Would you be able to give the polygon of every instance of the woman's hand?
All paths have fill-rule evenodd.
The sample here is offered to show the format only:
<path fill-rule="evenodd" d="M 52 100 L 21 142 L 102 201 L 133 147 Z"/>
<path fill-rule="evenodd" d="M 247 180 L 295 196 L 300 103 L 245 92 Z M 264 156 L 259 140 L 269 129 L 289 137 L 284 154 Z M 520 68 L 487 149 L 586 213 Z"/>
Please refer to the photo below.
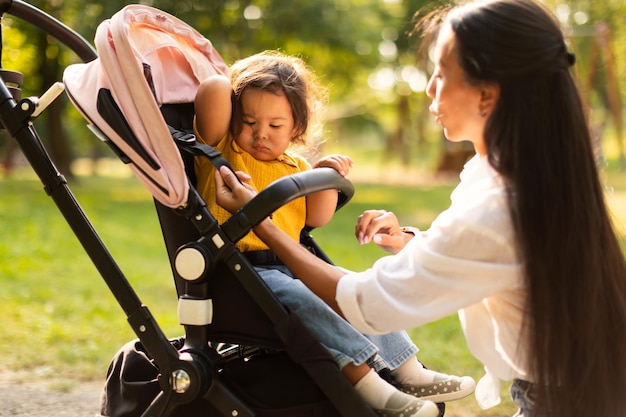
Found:
<path fill-rule="evenodd" d="M 348 156 L 337 154 L 333 154 L 322 157 L 313 165 L 313 168 L 327 167 L 335 169 L 336 171 L 344 177 L 347 177 L 350 169 L 354 164 L 352 159 Z"/>
<path fill-rule="evenodd" d="M 359 216 L 355 228 L 355 234 L 360 244 L 365 244 L 371 241 L 378 245 L 383 250 L 393 253 L 399 252 L 413 236 L 412 234 L 404 233 L 401 229 L 397 218 L 394 213 L 381 210 L 368 210 Z"/>
<path fill-rule="evenodd" d="M 245 183 L 252 179 L 248 174 L 242 171 L 238 171 L 235 173 L 225 166 L 223 166 L 215 172 L 216 190 L 216 200 L 217 204 L 231 213 L 235 212 L 255 197 L 257 193 L 251 185 Z"/>

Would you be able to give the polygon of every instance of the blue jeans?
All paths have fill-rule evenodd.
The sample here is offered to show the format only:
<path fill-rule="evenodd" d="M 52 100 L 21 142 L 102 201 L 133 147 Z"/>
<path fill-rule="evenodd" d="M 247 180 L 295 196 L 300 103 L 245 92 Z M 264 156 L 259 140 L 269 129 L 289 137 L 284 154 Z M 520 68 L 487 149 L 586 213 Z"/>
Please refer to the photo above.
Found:
<path fill-rule="evenodd" d="M 330 353 L 341 369 L 348 364 L 360 365 L 366 363 L 377 372 L 386 368 L 393 370 L 417 353 L 418 349 L 405 332 L 395 332 L 382 335 L 363 335 L 354 328 L 301 282 L 286 266 L 278 265 L 274 265 L 266 267 L 254 267 L 260 276 L 281 302 L 294 312 L 317 339 Z"/>
<path fill-rule="evenodd" d="M 512 400 L 519 408 L 518 412 L 513 417 L 533 417 L 534 413 L 533 411 L 535 406 L 533 392 L 533 384 L 523 380 L 518 379 L 514 379 L 510 389 Z"/>

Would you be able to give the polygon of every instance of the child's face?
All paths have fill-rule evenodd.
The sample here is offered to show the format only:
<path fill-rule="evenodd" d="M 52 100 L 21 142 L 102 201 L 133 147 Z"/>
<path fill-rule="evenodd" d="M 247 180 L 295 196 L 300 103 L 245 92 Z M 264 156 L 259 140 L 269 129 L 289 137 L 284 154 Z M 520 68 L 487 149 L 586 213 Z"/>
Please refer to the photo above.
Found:
<path fill-rule="evenodd" d="M 294 130 L 294 121 L 290 104 L 285 95 L 278 95 L 262 90 L 254 88 L 248 88 L 241 94 L 241 101 L 243 113 L 243 124 L 241 132 L 235 139 L 236 143 L 245 151 L 252 155 L 256 160 L 267 161 L 274 160 L 285 152 L 293 138 Z"/>

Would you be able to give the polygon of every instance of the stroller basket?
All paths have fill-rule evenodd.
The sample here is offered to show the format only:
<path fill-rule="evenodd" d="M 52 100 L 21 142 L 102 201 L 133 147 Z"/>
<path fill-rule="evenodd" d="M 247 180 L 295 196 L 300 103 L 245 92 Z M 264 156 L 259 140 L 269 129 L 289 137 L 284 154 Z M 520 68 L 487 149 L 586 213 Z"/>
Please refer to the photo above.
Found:
<path fill-rule="evenodd" d="M 17 99 L 3 80 L 0 84 L 0 122 L 18 144 L 119 303 L 137 337 L 121 348 L 111 361 L 102 401 L 102 414 L 112 416 L 316 416 L 373 417 L 375 413 L 364 404 L 322 346 L 264 284 L 245 257 L 237 250 L 235 243 L 272 212 L 292 200 L 325 189 L 338 189 L 343 205 L 355 192 L 351 184 L 332 169 L 319 169 L 283 178 L 268 187 L 224 224 L 217 224 L 194 188 L 192 158 L 197 156 L 208 157 L 217 164 L 225 163 L 214 149 L 196 143 L 190 132 L 194 93 L 201 79 L 215 73 L 227 74 L 227 67 L 211 43 L 191 27 L 165 12 L 147 6 L 129 5 L 98 26 L 94 48 L 75 32 L 40 10 L 18 0 L 0 2 L 0 11 L 18 16 L 48 32 L 75 51 L 84 62 L 67 67 L 63 79 L 67 94 L 99 138 L 112 147 L 154 196 L 176 284 L 179 301 L 179 319 L 186 332 L 181 338 L 168 338 L 139 299 L 74 198 L 66 182 L 50 160 L 31 121 L 43 110 L 36 98 Z M 304 230 L 303 239 L 327 259 Z"/>

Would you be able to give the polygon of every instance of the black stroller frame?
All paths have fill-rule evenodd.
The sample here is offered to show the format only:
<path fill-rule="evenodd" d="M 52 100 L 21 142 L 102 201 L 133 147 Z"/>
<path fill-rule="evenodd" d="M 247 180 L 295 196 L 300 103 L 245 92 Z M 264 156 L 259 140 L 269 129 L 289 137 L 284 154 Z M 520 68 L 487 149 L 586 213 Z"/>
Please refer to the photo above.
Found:
<path fill-rule="evenodd" d="M 209 302 L 213 291 L 222 291 L 224 286 L 242 288 L 252 314 L 261 314 L 264 318 L 260 325 L 250 326 L 251 335 L 233 333 L 227 326 L 217 330 L 204 323 L 184 324 L 185 336 L 180 339 L 169 339 L 163 332 L 147 307 L 141 301 L 101 240 L 69 188 L 66 180 L 53 164 L 31 121 L 56 97 L 41 96 L 21 99 L 19 92 L 19 74 L 2 69 L 0 84 L 0 124 L 14 138 L 50 196 L 79 240 L 124 312 L 141 345 L 158 370 L 158 384 L 152 397 L 135 400 L 145 406 L 135 415 L 164 417 L 191 410 L 205 416 L 249 417 L 266 415 L 299 416 L 313 415 L 355 417 L 375 417 L 373 411 L 363 403 L 326 351 L 301 324 L 297 317 L 285 308 L 259 278 L 251 265 L 234 244 L 271 213 L 291 200 L 325 189 L 337 189 L 344 198 L 340 205 L 345 204 L 354 192 L 353 185 L 331 169 L 317 169 L 281 179 L 266 189 L 222 225 L 218 224 L 192 186 L 187 206 L 176 211 L 156 203 L 170 259 L 173 265 L 176 257 L 190 255 L 204 260 L 203 268 L 176 282 L 179 299 L 185 302 Z M 318 388 L 328 405 L 309 414 L 303 414 L 302 409 L 285 407 L 281 414 L 272 414 L 253 402 L 245 400 L 224 377 L 226 364 L 234 355 L 227 350 L 219 350 L 223 342 L 228 346 L 260 342 L 261 349 L 277 349 L 286 352 L 290 360 L 299 365 Z M 36 26 L 54 37 L 75 52 L 85 63 L 98 58 L 95 49 L 77 33 L 44 12 L 20 0 L 0 0 L 0 15 L 8 13 Z M 192 241 L 181 231 L 180 224 L 192 229 L 196 236 Z M 235 279 L 221 279 L 215 276 L 216 270 L 228 272 Z M 178 116 L 174 110 L 173 115 L 164 114 L 169 125 L 175 125 Z M 311 238 L 306 229 L 303 234 L 305 239 Z M 318 247 L 321 258 L 328 260 Z M 263 335 L 263 331 L 270 331 L 270 336 Z M 239 308 L 232 314 L 240 314 Z"/>

